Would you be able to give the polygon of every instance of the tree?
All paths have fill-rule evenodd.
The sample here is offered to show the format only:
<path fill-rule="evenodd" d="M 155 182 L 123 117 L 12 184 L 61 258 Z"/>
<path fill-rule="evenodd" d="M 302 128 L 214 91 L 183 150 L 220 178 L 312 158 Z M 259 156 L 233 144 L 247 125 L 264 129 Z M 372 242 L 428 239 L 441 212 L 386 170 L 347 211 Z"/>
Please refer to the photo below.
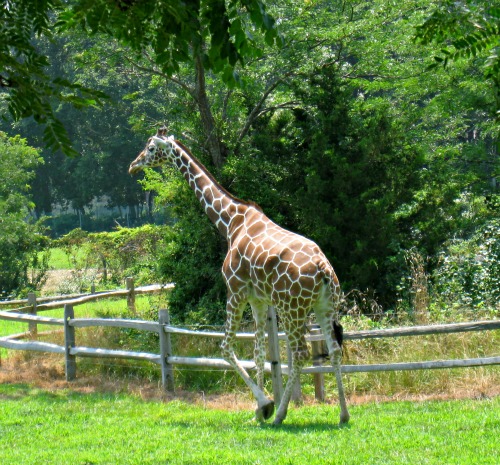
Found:
<path fill-rule="evenodd" d="M 237 62 L 243 62 L 247 56 L 254 56 L 258 52 L 248 31 L 254 26 L 264 33 L 268 43 L 272 43 L 278 39 L 273 19 L 266 13 L 262 0 L 205 1 L 195 0 L 188 1 L 172 0 L 141 2 L 94 0 L 77 0 L 66 8 L 60 0 L 44 0 L 37 2 L 26 0 L 2 0 L 0 12 L 0 90 L 7 93 L 8 110 L 15 120 L 32 116 L 39 123 L 45 125 L 44 136 L 46 144 L 55 149 L 61 149 L 67 154 L 75 154 L 66 130 L 54 113 L 53 101 L 68 103 L 78 108 L 100 104 L 106 95 L 59 76 L 52 80 L 46 70 L 50 64 L 47 56 L 32 44 L 33 37 L 52 39 L 54 21 L 58 27 L 57 32 L 80 25 L 91 33 L 102 32 L 120 41 L 139 53 L 152 45 L 155 61 L 165 73 L 170 75 L 178 69 L 178 63 L 195 60 L 199 65 L 223 74 L 224 81 L 235 84 L 236 78 L 232 72 Z"/>
<path fill-rule="evenodd" d="M 216 124 L 214 134 L 225 148 L 221 173 L 216 176 L 237 196 L 257 201 L 270 217 L 286 227 L 314 238 L 330 257 L 346 290 L 352 288 L 375 290 L 382 302 L 391 307 L 400 296 L 397 290 L 407 271 L 404 251 L 414 247 L 423 255 L 433 257 L 429 264 L 435 268 L 440 247 L 452 235 L 471 227 L 460 198 L 469 195 L 480 198 L 491 190 L 497 159 L 494 148 L 495 131 L 487 117 L 491 104 L 491 89 L 474 64 L 460 63 L 452 69 L 437 68 L 426 73 L 432 47 L 414 44 L 414 30 L 436 5 L 426 0 L 408 0 L 396 3 L 383 0 L 359 3 L 318 1 L 306 2 L 276 2 L 269 10 L 279 22 L 284 45 L 278 49 L 263 46 L 263 56 L 239 69 L 240 86 L 229 90 L 206 73 L 205 88 L 210 111 Z M 196 294 L 203 286 L 190 289 L 186 282 L 210 282 L 209 289 L 220 289 L 215 280 L 223 253 L 209 254 L 218 238 L 197 230 L 205 226 L 198 206 L 174 172 L 165 172 L 165 184 L 149 182 L 175 209 L 179 227 L 173 242 L 181 252 L 170 255 L 165 273 L 183 277 L 176 292 L 183 293 L 181 301 L 195 302 L 210 294 Z M 205 127 L 198 114 L 193 66 L 182 66 L 172 80 L 150 65 L 135 63 L 142 72 L 150 72 L 156 85 L 161 86 L 168 98 L 164 113 L 174 134 L 185 134 L 193 151 L 206 163 L 218 166 L 207 145 Z M 145 121 L 149 110 L 143 106 L 138 119 Z M 198 234 L 204 238 L 203 248 L 195 245 Z M 193 266 L 201 256 L 204 267 Z"/>
<path fill-rule="evenodd" d="M 41 224 L 30 222 L 30 210 L 33 206 L 29 196 L 29 182 L 33 179 L 35 167 L 42 161 L 36 149 L 27 146 L 26 141 L 19 137 L 9 138 L 4 133 L 0 133 L 0 297 L 4 298 L 18 293 L 31 285 L 37 286 L 43 279 L 43 273 L 37 277 L 37 282 L 31 282 L 28 272 L 30 268 L 38 266 L 39 257 L 38 253 L 41 249 L 45 241 Z M 46 262 L 41 266 L 46 268 Z"/>

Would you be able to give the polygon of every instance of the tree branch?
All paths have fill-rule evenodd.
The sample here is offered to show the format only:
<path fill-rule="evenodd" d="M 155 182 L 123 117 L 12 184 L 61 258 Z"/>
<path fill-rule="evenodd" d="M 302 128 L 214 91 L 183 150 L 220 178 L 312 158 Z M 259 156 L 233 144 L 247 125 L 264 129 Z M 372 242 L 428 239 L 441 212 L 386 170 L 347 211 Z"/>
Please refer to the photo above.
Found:
<path fill-rule="evenodd" d="M 161 71 L 154 67 L 148 67 L 140 65 L 129 57 L 125 56 L 125 59 L 135 68 L 140 71 L 150 74 L 159 76 L 167 80 L 172 82 L 180 87 L 184 90 L 197 102 L 197 96 L 195 90 L 185 83 L 179 79 L 173 76 L 171 76 Z M 148 60 L 152 61 L 150 57 L 146 54 L 145 54 Z"/>
<path fill-rule="evenodd" d="M 266 100 L 271 93 L 293 73 L 288 72 L 282 77 L 275 80 L 264 92 L 259 100 L 256 105 L 250 113 L 247 118 L 244 126 L 240 132 L 237 142 L 238 147 L 243 139 L 248 133 L 252 124 L 258 116 L 262 113 L 261 110 Z"/>

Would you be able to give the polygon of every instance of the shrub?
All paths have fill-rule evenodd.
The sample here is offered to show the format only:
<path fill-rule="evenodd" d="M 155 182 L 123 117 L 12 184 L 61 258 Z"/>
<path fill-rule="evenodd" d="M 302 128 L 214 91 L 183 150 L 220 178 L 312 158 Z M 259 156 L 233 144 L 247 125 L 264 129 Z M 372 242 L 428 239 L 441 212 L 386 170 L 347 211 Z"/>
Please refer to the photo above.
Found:
<path fill-rule="evenodd" d="M 169 226 L 146 225 L 138 228 L 119 228 L 113 232 L 90 233 L 77 228 L 56 241 L 56 244 L 64 250 L 73 271 L 72 279 L 80 289 L 71 289 L 75 292 L 89 286 L 92 281 L 98 281 L 104 284 L 121 284 L 126 276 L 133 276 L 137 284 L 150 282 L 158 279 L 157 266 L 160 245 L 163 241 Z"/>
<path fill-rule="evenodd" d="M 440 266 L 434 271 L 434 294 L 441 300 L 466 305 L 471 305 L 477 308 L 488 306 L 497 306 L 500 299 L 500 220 L 496 218 L 491 220 L 479 229 L 470 239 L 464 240 L 457 239 L 450 241 L 446 249 L 442 252 Z"/>
<path fill-rule="evenodd" d="M 29 212 L 33 207 L 29 194 L 29 184 L 34 174 L 33 170 L 42 161 L 36 149 L 27 146 L 26 141 L 18 136 L 11 138 L 0 132 L 0 298 L 8 297 L 22 293 L 29 289 L 37 289 L 43 284 L 48 266 L 48 255 L 37 255 L 47 243 L 49 239 L 45 236 L 42 221 L 32 222 Z"/>

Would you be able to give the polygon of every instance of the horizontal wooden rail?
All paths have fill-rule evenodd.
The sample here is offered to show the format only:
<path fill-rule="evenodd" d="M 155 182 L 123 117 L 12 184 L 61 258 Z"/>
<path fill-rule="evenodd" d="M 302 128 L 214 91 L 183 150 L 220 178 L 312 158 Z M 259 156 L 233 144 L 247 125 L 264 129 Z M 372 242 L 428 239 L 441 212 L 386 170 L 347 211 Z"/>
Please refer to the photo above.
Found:
<path fill-rule="evenodd" d="M 182 365 L 200 367 L 215 369 L 232 369 L 231 365 L 225 360 L 217 358 L 195 357 L 171 356 L 167 360 L 169 364 L 178 365 Z M 239 360 L 243 367 L 248 370 L 252 370 L 256 369 L 256 365 L 254 361 Z M 267 362 L 265 365 L 265 372 L 271 372 L 271 364 Z"/>
<path fill-rule="evenodd" d="M 12 340 L 7 337 L 2 337 L 0 340 L 0 346 L 9 349 L 35 351 L 48 352 L 62 354 L 66 353 L 64 347 L 55 344 L 43 342 L 35 341 L 24 341 Z"/>
<path fill-rule="evenodd" d="M 461 368 L 494 365 L 500 364 L 500 357 L 489 357 L 487 358 L 479 358 L 459 360 L 442 360 L 419 362 L 408 362 L 388 364 L 348 365 L 342 365 L 342 373 L 348 373 L 370 372 L 385 371 L 401 371 L 430 369 Z M 232 369 L 231 365 L 223 359 L 199 357 L 189 357 L 173 356 L 168 358 L 168 363 L 175 365 L 181 365 L 210 368 L 215 369 Z M 334 368 L 331 366 L 312 366 L 302 368 L 302 374 L 334 373 Z M 240 360 L 245 369 L 252 370 L 256 368 L 255 362 L 251 361 Z M 282 363 L 281 367 L 283 374 L 288 375 L 289 369 L 288 365 Z M 266 361 L 265 368 L 265 372 L 271 372 L 271 364 Z"/>
<path fill-rule="evenodd" d="M 116 319 L 111 318 L 107 319 L 99 318 L 83 318 L 79 319 L 69 319 L 69 325 L 76 328 L 77 327 L 81 328 L 86 327 L 110 327 L 125 328 L 149 331 L 158 333 L 160 329 L 159 323 L 150 321 L 140 320 Z"/>
<path fill-rule="evenodd" d="M 354 340 L 376 338 L 413 336 L 420 336 L 434 334 L 465 332 L 500 329 L 500 320 L 494 320 L 492 321 L 487 321 L 469 322 L 453 324 L 446 324 L 423 326 L 406 327 L 375 330 L 369 330 L 348 332 L 344 332 L 344 340 Z M 172 326 L 165 326 L 165 332 L 172 334 L 176 334 L 198 336 L 202 337 L 223 338 L 225 333 L 221 332 L 188 330 Z M 320 334 L 306 334 L 306 340 L 310 342 L 323 341 L 324 337 L 321 332 Z M 254 333 L 238 333 L 236 338 L 245 339 L 254 339 Z M 280 340 L 286 340 L 286 334 L 282 332 L 277 334 Z"/>
<path fill-rule="evenodd" d="M 128 295 L 130 291 L 129 289 L 118 289 L 120 290 L 108 291 L 101 291 L 89 294 L 74 294 L 55 296 L 37 297 L 37 310 L 48 310 L 52 309 L 63 308 L 65 304 L 69 303 L 75 305 L 91 301 L 109 297 L 122 297 Z M 173 288 L 174 284 L 170 283 L 165 285 L 154 284 L 152 285 L 141 286 L 133 289 L 135 294 L 142 294 L 158 292 L 164 290 Z M 28 299 L 17 299 L 19 300 L 0 301 L 0 307 L 5 306 L 20 305 L 28 303 Z M 18 311 L 23 312 L 32 307 L 30 306 L 26 306 L 20 308 L 10 309 L 7 311 Z"/>
<path fill-rule="evenodd" d="M 461 368 L 482 366 L 495 365 L 500 364 L 500 356 L 492 357 L 468 359 L 441 360 L 416 362 L 406 362 L 387 364 L 353 365 L 342 365 L 341 369 L 343 373 L 369 372 L 386 371 L 400 371 L 430 369 L 457 368 Z M 307 367 L 303 368 L 302 373 L 306 374 L 325 373 L 333 373 L 335 369 L 331 366 L 315 366 L 313 367 Z M 288 375 L 288 367 L 283 371 Z"/>
<path fill-rule="evenodd" d="M 74 305 L 78 305 L 89 302 L 102 299 L 102 298 L 117 297 L 124 297 L 129 295 L 130 291 L 128 290 L 117 290 L 115 291 L 105 292 L 87 295 L 82 297 L 37 305 L 37 311 L 49 310 L 53 309 L 62 308 L 67 304 Z M 139 287 L 134 289 L 135 295 L 157 292 L 167 289 L 173 288 L 173 284 L 169 284 L 164 286 L 160 285 L 154 285 Z"/>
<path fill-rule="evenodd" d="M 64 320 L 59 318 L 44 317 L 30 314 L 23 313 L 11 312 L 0 311 L 0 319 L 13 321 L 24 322 L 34 322 L 42 324 L 57 325 L 64 326 Z"/>
<path fill-rule="evenodd" d="M 70 350 L 70 354 L 74 356 L 101 358 L 120 358 L 142 360 L 149 361 L 160 365 L 160 355 L 150 353 L 118 350 L 94 348 L 82 347 L 72 347 Z"/>
<path fill-rule="evenodd" d="M 1 312 L 2 313 L 9 313 L 7 312 L 16 313 L 25 313 L 31 311 L 33 308 L 33 306 L 24 306 L 26 307 L 22 307 L 13 309 L 8 309 Z"/>
<path fill-rule="evenodd" d="M 189 330 L 168 325 L 164 327 L 164 331 L 169 334 L 188 335 L 199 337 L 222 338 L 226 335 L 222 332 L 203 331 Z M 236 337 L 240 339 L 255 339 L 255 333 L 237 333 Z"/>
<path fill-rule="evenodd" d="M 344 332 L 344 340 L 350 340 L 410 336 L 419 336 L 435 334 L 442 334 L 500 329 L 500 320 L 494 320 L 492 321 L 487 321 L 469 322 L 453 324 L 446 324 L 423 326 L 405 327 L 376 330 L 368 330 L 352 332 Z M 321 333 L 317 335 L 307 335 L 306 339 L 310 341 L 320 341 L 325 339 Z"/>
<path fill-rule="evenodd" d="M 51 302 L 55 301 L 73 299 L 82 297 L 92 295 L 91 293 L 81 293 L 77 294 L 70 294 L 54 296 L 41 296 L 37 297 L 37 302 Z M 0 301 L 0 307 L 5 306 L 20 305 L 28 303 L 28 299 L 18 299 L 12 300 Z M 105 292 L 107 291 L 102 291 Z"/>

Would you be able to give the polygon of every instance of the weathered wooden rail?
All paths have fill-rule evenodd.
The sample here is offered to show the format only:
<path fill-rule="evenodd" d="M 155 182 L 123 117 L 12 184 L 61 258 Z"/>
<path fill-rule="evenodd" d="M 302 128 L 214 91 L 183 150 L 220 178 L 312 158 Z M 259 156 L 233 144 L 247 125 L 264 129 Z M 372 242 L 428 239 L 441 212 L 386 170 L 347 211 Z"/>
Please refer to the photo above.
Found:
<path fill-rule="evenodd" d="M 5 336 L 0 338 L 0 346 L 8 349 L 37 351 L 58 353 L 65 356 L 66 378 L 71 381 L 76 375 L 76 357 L 108 357 L 144 360 L 157 364 L 161 367 L 162 383 L 166 390 L 174 390 L 174 366 L 179 365 L 217 369 L 231 369 L 230 365 L 220 358 L 174 356 L 171 338 L 173 334 L 196 337 L 223 338 L 225 333 L 209 331 L 194 331 L 170 325 L 168 310 L 159 310 L 158 321 L 91 318 L 75 318 L 73 306 L 104 297 L 130 297 L 131 288 L 135 294 L 161 291 L 162 286 L 150 286 L 136 289 L 132 286 L 128 289 L 99 294 L 80 296 L 71 299 L 37 305 L 31 298 L 32 306 L 6 311 L 0 311 L 0 320 L 20 321 L 32 325 L 43 324 L 64 327 L 64 346 L 36 340 L 36 332 L 31 331 L 22 334 L 31 336 L 31 340 L 19 340 L 19 335 Z M 76 328 L 105 327 L 130 328 L 142 331 L 151 331 L 159 334 L 159 353 L 149 353 L 100 348 L 81 347 L 76 344 Z M 449 324 L 432 325 L 350 332 L 344 334 L 345 340 L 355 340 L 377 338 L 418 336 L 476 331 L 500 330 L 500 320 L 492 320 Z M 398 363 L 342 366 L 342 373 L 434 369 L 483 366 L 500 364 L 500 356 L 455 360 L 441 360 Z M 279 341 L 286 339 L 284 334 L 278 332 L 275 311 L 270 307 L 268 314 L 267 334 L 270 360 L 265 365 L 265 371 L 272 374 L 274 395 L 277 403 L 281 397 L 283 387 L 282 374 L 288 374 L 289 366 L 281 363 Z M 302 373 L 315 375 L 316 395 L 319 399 L 324 398 L 323 375 L 333 371 L 332 366 L 322 366 L 317 360 L 314 366 L 305 367 Z M 313 356 L 324 353 L 322 346 L 324 339 L 319 329 L 312 329 L 307 338 L 312 346 Z M 45 317 L 33 314 L 33 308 L 39 311 L 64 307 L 64 318 Z M 253 333 L 238 333 L 237 338 L 250 340 L 255 338 Z M 248 369 L 255 369 L 255 362 L 245 360 L 241 363 Z"/>

